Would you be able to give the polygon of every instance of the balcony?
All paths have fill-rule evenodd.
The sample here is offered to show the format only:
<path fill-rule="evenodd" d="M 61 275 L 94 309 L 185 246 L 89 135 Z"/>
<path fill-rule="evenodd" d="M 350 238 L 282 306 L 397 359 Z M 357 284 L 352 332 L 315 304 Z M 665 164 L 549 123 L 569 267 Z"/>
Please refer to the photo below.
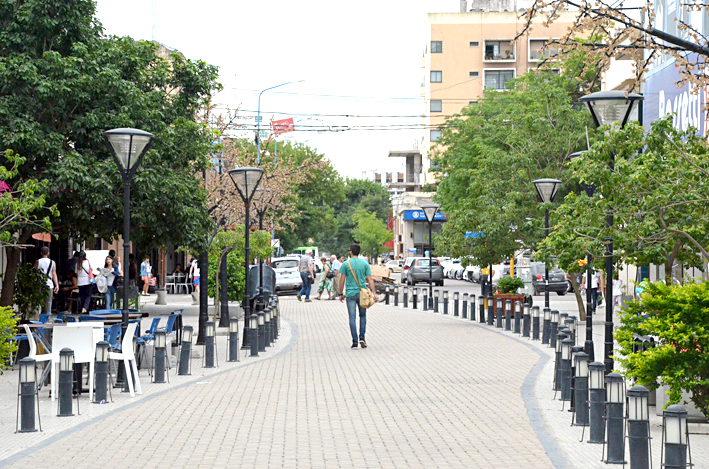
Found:
<path fill-rule="evenodd" d="M 554 46 L 547 46 L 552 40 L 540 39 L 530 39 L 529 44 L 529 62 L 537 62 L 545 59 L 550 60 L 556 60 L 559 53 L 558 47 Z"/>
<path fill-rule="evenodd" d="M 485 46 L 484 62 L 513 62 L 516 60 L 515 47 L 511 40 L 485 40 Z"/>

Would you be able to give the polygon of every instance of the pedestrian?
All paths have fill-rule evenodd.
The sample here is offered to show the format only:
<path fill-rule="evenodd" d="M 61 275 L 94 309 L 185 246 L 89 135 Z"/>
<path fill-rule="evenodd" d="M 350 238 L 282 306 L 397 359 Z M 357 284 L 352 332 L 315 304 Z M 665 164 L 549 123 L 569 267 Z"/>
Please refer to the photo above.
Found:
<path fill-rule="evenodd" d="M 86 257 L 86 253 L 82 250 L 79 253 L 76 269 L 77 277 L 77 284 L 79 288 L 79 304 L 81 313 L 87 313 L 90 309 L 91 296 L 93 289 L 93 285 L 95 281 L 94 275 L 90 263 Z"/>
<path fill-rule="evenodd" d="M 591 290 L 592 312 L 593 314 L 596 310 L 598 302 L 599 288 L 601 280 L 601 274 L 596 270 L 591 276 Z M 587 278 L 585 272 L 581 283 L 585 289 L 587 285 Z"/>
<path fill-rule="evenodd" d="M 149 296 L 148 290 L 150 285 L 150 280 L 152 276 L 152 266 L 150 265 L 150 261 L 149 257 L 145 257 L 143 262 L 141 263 L 140 272 L 141 279 L 143 282 L 143 289 L 142 296 Z"/>
<path fill-rule="evenodd" d="M 620 281 L 617 271 L 614 275 L 614 279 L 612 284 L 613 296 L 613 306 L 620 306 L 622 298 L 622 288 L 623 284 L 621 279 Z"/>
<path fill-rule="evenodd" d="M 321 262 L 323 265 L 324 272 L 318 288 L 318 295 L 316 299 L 320 300 L 322 295 L 323 291 L 327 291 L 328 295 L 328 300 L 334 300 L 334 295 L 333 282 L 334 274 L 332 268 L 331 262 L 324 257 L 321 257 Z"/>
<path fill-rule="evenodd" d="M 190 265 L 189 275 L 193 280 L 194 288 L 196 293 L 200 293 L 200 269 L 198 260 L 196 258 L 192 258 Z"/>
<path fill-rule="evenodd" d="M 349 255 L 349 259 L 343 263 L 339 270 L 340 285 L 338 293 L 341 302 L 347 301 L 347 308 L 349 316 L 350 331 L 352 338 L 352 349 L 359 347 L 366 348 L 367 346 L 365 339 L 366 327 L 366 308 L 359 306 L 360 290 L 360 285 L 368 285 L 373 294 L 375 301 L 379 300 L 371 273 L 371 269 L 368 263 L 358 257 L 361 249 L 359 244 L 353 243 L 350 248 Z M 360 326 L 358 336 L 356 324 L 356 312 L 359 308 Z"/>
<path fill-rule="evenodd" d="M 302 282 L 302 287 L 297 296 L 298 301 L 301 301 L 302 297 L 305 296 L 305 302 L 311 302 L 310 298 L 311 286 L 314 279 L 312 249 L 308 248 L 303 256 L 300 257 L 299 266 L 299 271 Z"/>
<path fill-rule="evenodd" d="M 334 277 L 332 278 L 333 284 L 333 292 L 339 292 L 339 277 L 338 273 L 340 268 L 342 264 L 337 258 L 337 256 L 333 254 L 330 259 L 332 272 L 334 273 Z"/>
<path fill-rule="evenodd" d="M 104 293 L 106 301 L 106 309 L 112 309 L 113 305 L 113 299 L 116 293 L 116 285 L 115 287 L 116 278 L 122 275 L 119 266 L 114 262 L 114 258 L 110 255 L 106 257 L 104 268 L 108 270 L 106 277 L 106 283 L 107 289 L 105 293 Z"/>
<path fill-rule="evenodd" d="M 135 260 L 134 254 L 129 254 L 129 287 L 136 287 L 136 282 L 138 271 L 137 266 Z"/>
<path fill-rule="evenodd" d="M 58 293 L 59 289 L 59 283 L 56 271 L 56 263 L 49 258 L 49 247 L 43 246 L 40 251 L 42 257 L 35 262 L 34 267 L 41 271 L 47 277 L 46 281 L 46 285 L 49 290 L 48 296 L 43 309 L 43 313 L 47 314 L 51 314 L 53 297 L 54 294 Z"/>

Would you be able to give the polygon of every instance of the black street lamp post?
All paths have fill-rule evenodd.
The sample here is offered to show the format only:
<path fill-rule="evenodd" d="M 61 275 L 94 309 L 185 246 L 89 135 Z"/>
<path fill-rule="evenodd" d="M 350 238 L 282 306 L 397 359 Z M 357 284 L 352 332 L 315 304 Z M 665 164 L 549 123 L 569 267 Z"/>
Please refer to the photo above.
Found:
<path fill-rule="evenodd" d="M 601 91 L 581 97 L 580 101 L 586 104 L 593 118 L 596 127 L 612 124 L 619 124 L 622 129 L 631 118 L 637 119 L 638 103 L 644 98 L 640 95 L 633 93 L 627 94 L 623 91 Z M 614 365 L 613 354 L 613 303 L 612 299 L 613 259 L 613 238 L 609 237 L 606 240 L 605 262 L 606 278 L 605 284 L 606 312 L 604 362 L 606 369 L 606 373 L 611 373 Z M 609 211 L 606 216 L 606 228 L 611 228 L 614 223 L 614 215 Z M 609 168 L 612 172 L 614 168 L 614 156 L 611 152 L 609 163 Z"/>
<path fill-rule="evenodd" d="M 421 206 L 422 211 L 423 210 L 429 225 L 429 293 L 428 297 L 429 305 L 428 304 L 429 309 L 433 309 L 433 300 L 432 277 L 433 248 L 432 237 L 432 224 L 434 220 L 436 214 L 441 206 L 434 204 L 427 204 Z"/>
<path fill-rule="evenodd" d="M 542 202 L 544 204 L 553 202 L 561 184 L 561 181 L 554 179 L 538 179 L 533 182 L 538 195 Z M 547 260 L 545 258 L 545 308 L 549 308 L 549 272 Z M 549 233 L 549 209 L 545 207 L 545 237 L 547 237 Z"/>
<path fill-rule="evenodd" d="M 123 257 L 124 275 L 122 309 L 122 330 L 124 336 L 129 322 L 129 308 L 128 304 L 130 295 L 127 267 L 130 254 L 130 191 L 131 181 L 137 170 L 154 137 L 153 135 L 142 130 L 130 128 L 118 128 L 103 132 L 104 138 L 108 144 L 109 149 L 117 165 L 123 181 L 124 190 L 123 203 L 124 207 L 123 220 Z"/>
<path fill-rule="evenodd" d="M 272 191 L 266 188 L 258 188 L 254 194 L 254 202 L 256 202 L 255 209 L 257 213 L 259 221 L 259 230 L 263 232 L 263 219 L 270 203 L 271 203 Z M 262 298 L 263 292 L 263 259 L 259 257 L 259 298 Z"/>
<path fill-rule="evenodd" d="M 239 194 L 245 206 L 245 220 L 244 224 L 245 230 L 245 288 L 243 296 L 244 321 L 242 348 L 248 348 L 249 344 L 249 336 L 246 325 L 251 317 L 250 312 L 250 301 L 248 292 L 250 259 L 250 206 L 255 191 L 260 182 L 263 175 L 263 170 L 259 168 L 247 167 L 243 167 L 230 170 L 229 175 L 234 183 Z"/>

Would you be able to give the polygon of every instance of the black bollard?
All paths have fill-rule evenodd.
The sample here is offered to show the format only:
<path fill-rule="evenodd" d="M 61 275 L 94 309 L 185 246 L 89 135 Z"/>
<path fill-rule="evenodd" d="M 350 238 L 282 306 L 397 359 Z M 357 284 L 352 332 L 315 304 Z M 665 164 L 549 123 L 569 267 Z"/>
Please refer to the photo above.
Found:
<path fill-rule="evenodd" d="M 571 401 L 571 349 L 573 345 L 573 341 L 567 338 L 562 341 L 561 350 L 560 377 L 561 401 Z"/>
<path fill-rule="evenodd" d="M 259 311 L 257 315 L 258 333 L 258 341 L 257 343 L 259 352 L 265 352 L 265 317 L 263 311 Z"/>
<path fill-rule="evenodd" d="M 459 292 L 455 291 L 457 292 L 454 292 L 454 317 L 458 317 L 459 315 Z"/>
<path fill-rule="evenodd" d="M 467 319 L 467 310 L 469 297 L 468 293 L 463 293 L 462 303 L 461 316 L 463 319 Z M 475 306 L 471 310 L 471 315 L 474 315 Z M 473 296 L 473 300 L 472 302 L 474 306 L 474 294 Z M 473 319 L 471 316 L 471 320 Z"/>
<path fill-rule="evenodd" d="M 688 468 L 687 457 L 689 443 L 687 421 L 688 413 L 682 405 L 670 405 L 663 412 L 663 455 L 662 468 Z"/>
<path fill-rule="evenodd" d="M 481 294 L 478 298 L 479 321 L 479 322 L 483 324 L 486 322 L 485 317 L 485 299 L 484 295 Z"/>
<path fill-rule="evenodd" d="M 443 292 L 443 314 L 448 315 L 449 313 L 449 294 L 447 290 L 446 290 L 444 291 Z"/>
<path fill-rule="evenodd" d="M 594 362 L 589 365 L 589 438 L 588 443 L 597 444 L 605 443 L 604 411 L 605 403 L 605 389 L 604 385 L 605 373 L 605 365 L 601 362 Z"/>
<path fill-rule="evenodd" d="M 253 357 L 257 357 L 258 355 L 258 316 L 256 313 L 252 313 L 250 319 L 249 327 L 250 331 L 250 349 L 251 347 L 250 356 Z"/>
<path fill-rule="evenodd" d="M 390 304 L 390 289 L 389 285 L 387 285 L 385 291 L 385 304 L 388 305 Z"/>
<path fill-rule="evenodd" d="M 178 370 L 178 375 L 191 375 L 190 364 L 192 343 L 193 327 L 188 325 L 183 327 L 181 348 L 180 351 L 180 358 Z"/>
<path fill-rule="evenodd" d="M 576 365 L 576 356 L 579 352 L 583 352 L 583 347 L 579 346 L 573 345 L 571 349 L 571 376 L 570 380 L 571 386 L 570 385 L 571 392 L 570 405 L 568 411 L 574 413 L 575 411 L 575 401 Z M 572 416 L 572 424 L 573 422 L 573 414 Z"/>
<path fill-rule="evenodd" d="M 496 298 L 495 303 L 496 301 L 496 327 L 499 328 L 503 328 L 503 300 L 500 298 Z"/>
<path fill-rule="evenodd" d="M 568 337 L 565 332 L 560 331 L 557 336 L 557 341 L 555 349 L 555 361 L 554 374 L 553 391 L 561 391 L 561 378 L 560 374 L 561 366 L 561 355 L 562 341 Z"/>
<path fill-rule="evenodd" d="M 398 306 L 399 304 L 399 288 L 400 287 L 396 286 L 394 288 L 394 306 Z"/>
<path fill-rule="evenodd" d="M 524 310 L 522 324 L 522 337 L 530 338 L 531 318 L 531 309 L 530 305 L 526 304 L 524 306 Z"/>
<path fill-rule="evenodd" d="M 264 347 L 270 347 L 271 343 L 270 316 L 270 307 L 267 307 L 264 311 Z"/>
<path fill-rule="evenodd" d="M 427 291 L 426 289 L 422 289 L 423 293 L 423 298 L 422 309 L 423 311 L 427 311 L 428 309 L 428 304 Z"/>
<path fill-rule="evenodd" d="M 438 290 L 434 290 L 434 300 L 433 309 L 434 313 L 438 313 L 439 311 L 439 303 L 440 291 Z"/>
<path fill-rule="evenodd" d="M 521 318 L 522 314 L 521 311 L 522 307 L 522 303 L 518 301 L 516 301 L 514 305 L 514 333 L 519 334 L 521 333 Z"/>
<path fill-rule="evenodd" d="M 166 329 L 159 329 L 155 331 L 154 348 L 154 364 L 153 383 L 165 383 L 166 355 Z"/>
<path fill-rule="evenodd" d="M 412 291 L 413 309 L 418 309 L 418 288 L 414 287 L 413 286 Z"/>
<path fill-rule="evenodd" d="M 94 398 L 93 403 L 102 404 L 106 403 L 108 398 L 108 386 L 109 368 L 108 355 L 110 345 L 105 341 L 99 341 L 96 345 L 95 360 L 95 364 L 94 368 L 95 372 L 95 381 Z"/>
<path fill-rule="evenodd" d="M 408 308 L 409 306 L 409 289 L 406 285 L 403 290 L 403 304 L 404 308 Z"/>
<path fill-rule="evenodd" d="M 550 329 L 549 344 L 550 348 L 556 348 L 556 336 L 558 332 L 559 320 L 559 310 L 552 310 L 550 314 Z"/>
<path fill-rule="evenodd" d="M 487 313 L 488 315 L 487 320 L 487 324 L 489 325 L 493 325 L 494 323 L 495 317 L 494 296 L 490 295 L 486 298 L 487 304 Z"/>
<path fill-rule="evenodd" d="M 476 295 L 472 294 L 471 294 L 469 299 L 470 309 L 470 318 L 471 322 L 476 320 Z"/>
<path fill-rule="evenodd" d="M 625 464 L 624 456 L 625 450 L 623 405 L 625 392 L 623 376 L 618 373 L 613 372 L 606 375 L 606 437 L 606 464 Z"/>
<path fill-rule="evenodd" d="M 229 320 L 229 355 L 228 362 L 239 362 L 238 326 L 238 318 L 232 316 Z"/>
<path fill-rule="evenodd" d="M 650 438 L 649 405 L 649 391 L 643 386 L 637 385 L 630 388 L 627 393 L 627 403 L 626 407 L 627 419 L 627 432 L 629 451 L 630 469 L 650 469 Z"/>
<path fill-rule="evenodd" d="M 542 344 L 549 344 L 550 338 L 550 325 L 551 311 L 549 307 L 545 307 L 543 311 L 542 337 Z"/>
<path fill-rule="evenodd" d="M 512 302 L 510 299 L 506 299 L 505 302 L 505 330 L 507 331 L 511 331 L 512 329 Z"/>
<path fill-rule="evenodd" d="M 18 405 L 20 409 L 18 413 L 18 418 L 19 422 L 16 422 L 16 432 L 22 433 L 31 432 L 36 432 L 35 421 L 35 398 L 39 404 L 37 393 L 36 372 L 36 361 L 26 356 L 19 361 L 20 366 L 19 379 Z M 38 417 L 40 412 L 37 412 Z"/>
<path fill-rule="evenodd" d="M 576 426 L 588 426 L 589 415 L 588 402 L 589 395 L 588 386 L 588 375 L 589 371 L 588 364 L 589 357 L 585 352 L 581 351 L 575 354 L 574 393 L 574 411 L 573 424 Z"/>
<path fill-rule="evenodd" d="M 538 306 L 532 306 L 532 340 L 539 340 L 540 330 L 540 311 Z"/>
<path fill-rule="evenodd" d="M 74 353 L 72 349 L 68 348 L 63 348 L 59 353 L 59 358 L 58 399 L 58 411 L 57 416 L 64 417 L 74 415 L 72 405 L 74 377 Z"/>

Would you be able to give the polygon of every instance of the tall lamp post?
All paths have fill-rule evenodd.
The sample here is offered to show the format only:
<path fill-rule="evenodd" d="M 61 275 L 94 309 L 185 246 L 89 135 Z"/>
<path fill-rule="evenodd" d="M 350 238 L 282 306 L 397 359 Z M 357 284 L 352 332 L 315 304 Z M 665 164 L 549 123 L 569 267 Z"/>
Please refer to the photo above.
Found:
<path fill-rule="evenodd" d="M 245 206 L 245 288 L 243 296 L 244 322 L 242 348 L 247 348 L 249 342 L 249 338 L 247 333 L 248 327 L 246 327 L 250 318 L 250 301 L 248 293 L 250 258 L 250 205 L 255 191 L 261 180 L 264 171 L 260 168 L 246 167 L 232 169 L 228 172 Z"/>
<path fill-rule="evenodd" d="M 597 127 L 612 124 L 619 124 L 622 129 L 631 118 L 637 119 L 639 104 L 643 99 L 641 95 L 633 93 L 627 94 L 623 91 L 600 91 L 580 98 L 580 102 L 586 104 Z M 606 373 L 611 373 L 614 365 L 613 354 L 613 299 L 612 289 L 613 267 L 613 238 L 607 236 L 606 240 L 605 263 L 605 287 L 606 308 L 604 362 L 606 369 Z M 614 223 L 613 213 L 609 211 L 606 216 L 606 228 L 611 228 Z M 614 156 L 612 152 L 609 159 L 609 168 L 612 172 L 614 168 Z"/>
<path fill-rule="evenodd" d="M 272 86 L 263 90 L 259 94 L 258 98 L 257 119 L 257 135 L 256 139 L 257 147 L 257 162 L 260 166 L 260 160 L 261 156 L 260 151 L 260 123 L 261 119 L 260 112 L 261 97 L 264 92 L 280 87 L 293 83 L 295 83 L 291 81 L 284 83 L 278 85 Z M 306 80 L 300 80 L 296 83 L 302 83 Z"/>
<path fill-rule="evenodd" d="M 432 224 L 434 220 L 436 214 L 439 210 L 440 206 L 436 204 L 427 204 L 421 206 L 422 211 L 423 210 L 429 225 L 429 293 L 428 297 L 429 305 L 429 309 L 433 309 L 433 301 L 432 278 L 433 245 L 432 240 Z"/>
<path fill-rule="evenodd" d="M 255 209 L 257 213 L 259 221 L 259 230 L 263 232 L 263 219 L 270 203 L 272 198 L 272 193 L 271 189 L 265 188 L 258 188 L 254 195 L 254 202 L 256 202 Z M 259 257 L 259 296 L 263 296 L 263 259 Z"/>
<path fill-rule="evenodd" d="M 561 184 L 561 181 L 554 179 L 540 179 L 532 181 L 539 197 L 544 204 L 553 202 Z M 549 308 L 549 275 L 548 264 L 545 258 L 545 308 Z M 547 237 L 549 233 L 549 209 L 545 207 L 545 237 Z"/>
<path fill-rule="evenodd" d="M 124 267 L 128 261 L 130 254 L 130 191 L 131 181 L 137 170 L 154 137 L 152 134 L 142 130 L 130 128 L 118 128 L 103 132 L 103 136 L 116 163 L 123 180 L 124 191 L 123 202 L 124 207 L 123 220 L 123 229 Z M 124 336 L 129 322 L 129 309 L 128 304 L 130 295 L 127 271 L 124 275 L 122 315 L 122 330 Z"/>

